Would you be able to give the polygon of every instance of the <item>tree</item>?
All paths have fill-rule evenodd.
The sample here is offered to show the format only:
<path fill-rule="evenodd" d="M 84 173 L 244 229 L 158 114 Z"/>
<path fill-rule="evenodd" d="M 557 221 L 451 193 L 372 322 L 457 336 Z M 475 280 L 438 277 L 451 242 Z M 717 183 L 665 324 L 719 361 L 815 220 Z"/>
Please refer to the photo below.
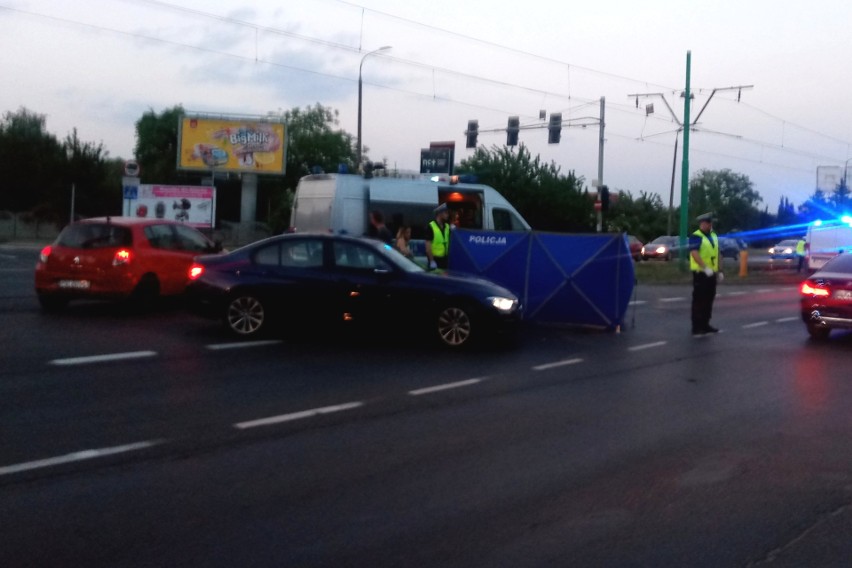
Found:
<path fill-rule="evenodd" d="M 324 172 L 338 172 L 341 164 L 349 171 L 355 171 L 357 163 L 352 135 L 338 128 L 339 111 L 318 104 L 314 106 L 308 106 L 304 109 L 296 108 L 283 112 L 280 116 L 286 123 L 288 143 L 284 187 L 294 191 L 300 178 L 318 169 Z"/>
<path fill-rule="evenodd" d="M 75 216 L 84 217 L 121 214 L 121 181 L 115 174 L 115 163 L 108 161 L 108 153 L 101 143 L 96 144 L 79 140 L 76 127 L 66 137 L 62 145 L 67 163 L 67 185 L 75 184 Z"/>
<path fill-rule="evenodd" d="M 660 195 L 646 192 L 640 192 L 640 197 L 634 200 L 631 194 L 625 191 L 618 191 L 618 197 L 611 206 L 609 212 L 603 215 L 609 232 L 625 232 L 636 236 L 645 243 L 661 235 L 664 235 L 667 229 L 667 212 Z"/>
<path fill-rule="evenodd" d="M 470 158 L 463 160 L 456 171 L 460 174 L 467 173 L 475 174 L 481 183 L 495 187 L 509 200 L 536 230 L 570 232 L 579 232 L 592 230 L 594 223 L 593 203 L 582 189 L 583 178 L 576 177 L 573 171 L 566 176 L 560 174 L 560 168 L 553 163 L 542 164 L 539 156 L 533 158 L 525 145 L 521 144 L 515 153 L 514 148 L 493 146 L 490 150 L 480 147 Z"/>
<path fill-rule="evenodd" d="M 47 132 L 45 126 L 45 116 L 30 111 L 23 107 L 15 112 L 5 112 L 0 123 L 0 209 L 18 212 L 37 210 L 40 218 L 49 219 L 55 215 L 59 195 L 63 188 L 65 177 L 65 158 L 62 148 L 56 138 Z M 64 190 L 66 196 L 70 196 L 70 184 Z"/>
<path fill-rule="evenodd" d="M 747 176 L 725 169 L 720 171 L 710 170 L 700 170 L 691 180 L 689 190 L 689 211 L 693 217 L 704 212 L 713 212 L 717 220 L 714 225 L 720 228 L 720 233 L 757 227 L 759 223 L 760 213 L 758 206 L 762 199 Z"/>
<path fill-rule="evenodd" d="M 140 166 L 142 182 L 166 184 L 178 183 L 185 180 L 186 175 L 178 173 L 176 165 L 177 161 L 179 118 L 186 113 L 181 105 L 177 105 L 158 114 L 151 108 L 135 123 L 136 135 L 135 156 Z"/>

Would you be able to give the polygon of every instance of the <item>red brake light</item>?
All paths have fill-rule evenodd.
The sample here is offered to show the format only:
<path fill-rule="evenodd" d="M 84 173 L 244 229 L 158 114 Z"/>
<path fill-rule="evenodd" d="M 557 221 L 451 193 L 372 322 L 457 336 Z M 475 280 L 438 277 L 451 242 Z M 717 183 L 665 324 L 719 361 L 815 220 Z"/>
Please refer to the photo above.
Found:
<path fill-rule="evenodd" d="M 52 247 L 49 245 L 43 248 L 40 253 L 39 257 L 39 261 L 43 263 L 47 262 L 47 260 L 52 251 Z"/>
<path fill-rule="evenodd" d="M 205 269 L 201 264 L 193 263 L 190 267 L 188 271 L 188 276 L 189 280 L 195 280 L 199 278 L 203 274 Z"/>
<path fill-rule="evenodd" d="M 117 266 L 121 265 L 128 264 L 131 260 L 132 255 L 130 250 L 126 249 L 119 249 L 115 254 L 113 260 L 113 266 Z"/>
<path fill-rule="evenodd" d="M 805 281 L 801 286 L 800 291 L 802 295 L 813 296 L 826 297 L 830 295 L 830 290 L 826 288 L 812 286 L 809 282 Z"/>

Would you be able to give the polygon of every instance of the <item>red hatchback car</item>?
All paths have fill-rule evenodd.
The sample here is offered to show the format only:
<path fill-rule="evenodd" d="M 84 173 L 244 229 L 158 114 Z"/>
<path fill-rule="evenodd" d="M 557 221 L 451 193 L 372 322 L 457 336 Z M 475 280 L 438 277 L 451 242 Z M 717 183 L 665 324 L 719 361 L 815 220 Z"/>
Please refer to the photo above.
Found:
<path fill-rule="evenodd" d="M 219 252 L 223 249 L 193 227 L 174 221 L 125 217 L 104 217 L 83 220 L 69 225 L 60 233 L 55 242 L 42 250 L 35 271 L 35 289 L 40 303 L 45 310 L 61 309 L 72 299 L 135 299 L 149 301 L 155 298 L 183 293 L 187 282 L 187 271 L 195 256 Z"/>

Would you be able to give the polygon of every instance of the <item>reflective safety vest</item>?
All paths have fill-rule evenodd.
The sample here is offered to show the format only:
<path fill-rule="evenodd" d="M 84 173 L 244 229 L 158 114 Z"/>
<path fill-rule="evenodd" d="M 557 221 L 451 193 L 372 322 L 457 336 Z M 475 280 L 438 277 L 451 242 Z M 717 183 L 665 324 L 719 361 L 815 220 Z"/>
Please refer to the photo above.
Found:
<path fill-rule="evenodd" d="M 445 224 L 443 232 L 441 230 L 436 221 L 431 221 L 429 224 L 433 232 L 432 247 L 433 256 L 441 258 L 448 256 L 448 252 L 450 233 L 450 228 L 449 223 Z"/>
<path fill-rule="evenodd" d="M 692 235 L 701 237 L 701 244 L 699 250 L 699 255 L 705 266 L 712 268 L 715 272 L 719 270 L 719 251 L 718 238 L 715 232 L 711 232 L 709 237 L 700 230 L 696 230 Z M 700 272 L 702 269 L 690 253 L 690 267 L 693 272 Z"/>
<path fill-rule="evenodd" d="M 805 256 L 805 248 L 806 242 L 804 239 L 800 239 L 797 243 L 796 248 L 796 254 L 801 257 Z"/>

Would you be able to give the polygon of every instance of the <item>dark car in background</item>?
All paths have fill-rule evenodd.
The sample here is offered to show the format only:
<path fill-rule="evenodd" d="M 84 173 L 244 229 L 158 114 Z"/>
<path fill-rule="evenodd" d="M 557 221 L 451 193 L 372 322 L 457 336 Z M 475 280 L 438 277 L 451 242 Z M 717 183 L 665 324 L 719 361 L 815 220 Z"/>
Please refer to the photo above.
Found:
<path fill-rule="evenodd" d="M 643 246 L 641 250 L 641 256 L 643 260 L 649 260 L 656 259 L 668 261 L 679 256 L 679 236 L 660 236 Z"/>
<path fill-rule="evenodd" d="M 736 261 L 739 260 L 740 253 L 743 247 L 740 241 L 731 237 L 718 237 L 720 252 L 722 258 L 730 258 Z"/>
<path fill-rule="evenodd" d="M 634 261 L 640 261 L 642 258 L 642 247 L 644 246 L 641 240 L 637 237 L 633 235 L 626 235 L 628 245 L 631 256 Z"/>
<path fill-rule="evenodd" d="M 148 301 L 163 296 L 183 294 L 187 280 L 187 271 L 195 256 L 221 251 L 221 246 L 216 244 L 197 229 L 178 222 L 161 219 L 144 219 L 128 217 L 102 217 L 78 221 L 65 227 L 54 242 L 41 250 L 35 271 L 35 289 L 41 306 L 46 310 L 62 309 L 70 300 L 89 299 L 133 299 Z"/>
<path fill-rule="evenodd" d="M 840 254 L 829 261 L 800 285 L 801 315 L 810 336 L 815 339 L 827 339 L 832 329 L 852 329 L 852 254 Z"/>
<path fill-rule="evenodd" d="M 429 334 L 448 347 L 459 348 L 486 337 L 516 330 L 522 315 L 520 301 L 512 292 L 485 279 L 440 272 L 429 272 L 388 245 L 374 240 L 336 234 L 287 234 L 259 241 L 225 255 L 199 257 L 190 268 L 187 298 L 191 310 L 221 320 L 230 331 L 241 337 L 254 337 L 276 328 L 298 332 L 316 330 L 331 332 L 343 329 L 367 330 L 376 341 L 421 332 Z"/>

